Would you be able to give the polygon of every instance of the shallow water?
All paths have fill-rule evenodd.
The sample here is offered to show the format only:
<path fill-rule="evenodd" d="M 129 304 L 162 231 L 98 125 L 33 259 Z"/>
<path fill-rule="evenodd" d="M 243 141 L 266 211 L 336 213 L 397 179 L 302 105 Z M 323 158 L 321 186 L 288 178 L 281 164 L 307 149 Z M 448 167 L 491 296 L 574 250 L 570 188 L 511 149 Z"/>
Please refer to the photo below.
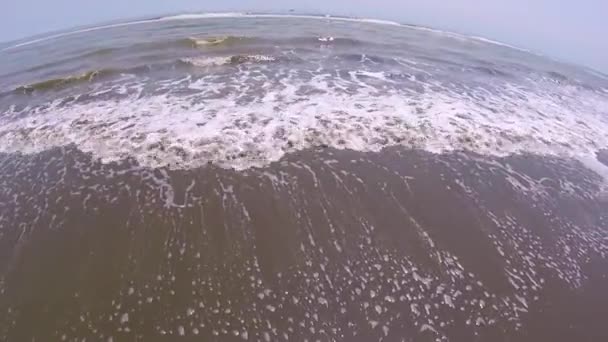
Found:
<path fill-rule="evenodd" d="M 462 153 L 438 155 L 395 148 L 377 154 L 323 149 L 295 153 L 265 168 L 236 172 L 212 166 L 183 171 L 145 169 L 132 161 L 103 165 L 71 146 L 30 156 L 5 155 L 1 159 L 3 275 L 1 302 L 8 313 L 1 322 L 4 340 L 26 340 L 46 338 L 73 340 L 163 340 L 163 335 L 212 340 L 443 340 L 458 341 L 477 340 L 532 341 L 555 333 L 549 326 L 563 324 L 564 335 L 551 340 L 566 341 L 573 337 L 600 336 L 607 331 L 599 324 L 606 311 L 606 293 L 598 290 L 606 284 L 607 228 L 606 203 L 596 198 L 599 177 L 579 164 L 563 160 L 530 156 L 490 158 Z M 588 299 L 579 310 L 590 315 L 582 321 L 572 305 Z"/>

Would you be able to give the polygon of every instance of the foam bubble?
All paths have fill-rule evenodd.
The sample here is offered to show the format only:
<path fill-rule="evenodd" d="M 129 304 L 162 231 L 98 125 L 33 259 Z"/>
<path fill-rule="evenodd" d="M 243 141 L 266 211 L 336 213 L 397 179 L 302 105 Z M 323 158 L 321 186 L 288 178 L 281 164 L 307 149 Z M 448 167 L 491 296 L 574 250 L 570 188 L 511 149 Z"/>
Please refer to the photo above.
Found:
<path fill-rule="evenodd" d="M 491 92 L 483 87 L 470 87 L 465 94 L 437 82 L 420 83 L 422 93 L 392 85 L 392 81 L 384 72 L 352 71 L 349 78 L 337 78 L 332 74 L 319 74 L 308 80 L 287 77 L 278 81 L 250 82 L 252 76 L 243 71 L 235 71 L 236 84 L 220 82 L 212 75 L 192 81 L 187 88 L 197 91 L 190 95 L 168 93 L 142 96 L 141 91 L 127 91 L 118 99 L 93 101 L 65 105 L 61 99 L 39 109 L 26 108 L 24 113 L 5 113 L 0 120 L 0 151 L 34 153 L 56 146 L 73 144 L 106 162 L 132 157 L 144 165 L 154 167 L 169 165 L 174 168 L 192 168 L 212 162 L 225 167 L 240 169 L 266 165 L 293 151 L 322 146 L 363 151 L 378 151 L 385 147 L 398 145 L 436 152 L 463 150 L 492 155 L 504 155 L 524 152 L 565 156 L 588 156 L 608 145 L 608 100 L 595 93 L 570 87 L 548 88 L 544 84 L 536 90 L 506 83 L 499 92 Z M 220 59 L 194 62 L 209 65 L 225 62 Z"/>
<path fill-rule="evenodd" d="M 183 62 L 195 66 L 199 67 L 218 66 L 225 65 L 230 63 L 230 57 L 215 57 L 201 56 L 203 57 L 185 58 L 179 59 Z"/>
<path fill-rule="evenodd" d="M 277 57 L 266 55 L 233 55 L 235 56 L 212 57 L 204 56 L 192 58 L 185 58 L 179 59 L 183 62 L 194 66 L 201 67 L 217 66 L 226 65 L 234 65 L 246 63 L 262 63 L 273 62 L 277 61 Z"/>
<path fill-rule="evenodd" d="M 325 42 L 330 42 L 334 41 L 335 38 L 330 36 L 326 37 L 320 37 L 319 36 L 318 41 Z"/>

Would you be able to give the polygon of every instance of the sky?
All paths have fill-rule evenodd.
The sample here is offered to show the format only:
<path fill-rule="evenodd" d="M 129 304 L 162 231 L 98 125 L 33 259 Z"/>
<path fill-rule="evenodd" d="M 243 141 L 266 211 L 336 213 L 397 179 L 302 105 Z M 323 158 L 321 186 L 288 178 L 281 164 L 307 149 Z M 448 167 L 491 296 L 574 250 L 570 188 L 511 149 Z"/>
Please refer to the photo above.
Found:
<path fill-rule="evenodd" d="M 7 41 L 52 31 L 122 19 L 181 12 L 224 11 L 285 11 L 292 9 L 299 11 L 336 14 L 392 20 L 489 38 L 535 51 L 560 60 L 587 66 L 608 74 L 608 0 L 366 0 L 311 0 L 305 1 L 283 0 L 225 0 L 208 3 L 196 0 L 2 0 L 0 15 L 0 41 Z"/>

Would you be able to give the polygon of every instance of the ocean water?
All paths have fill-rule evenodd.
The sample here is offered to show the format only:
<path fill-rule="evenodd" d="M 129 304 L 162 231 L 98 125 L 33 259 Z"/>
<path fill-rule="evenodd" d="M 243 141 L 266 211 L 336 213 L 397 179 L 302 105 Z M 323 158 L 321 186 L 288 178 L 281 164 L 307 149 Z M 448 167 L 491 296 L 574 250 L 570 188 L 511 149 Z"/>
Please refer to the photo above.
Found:
<path fill-rule="evenodd" d="M 188 168 L 212 162 L 239 169 L 265 165 L 292 151 L 322 145 L 373 152 L 388 146 L 398 145 L 438 152 L 463 149 L 493 155 L 527 152 L 567 156 L 592 155 L 606 145 L 608 80 L 547 59 L 486 40 L 391 23 L 360 20 L 227 14 L 223 15 L 185 15 L 102 26 L 15 43 L 1 51 L 0 145 L 3 152 L 31 152 L 72 143 L 108 162 L 129 156 L 150 167 L 170 165 L 174 168 Z"/>
<path fill-rule="evenodd" d="M 9 341 L 56 340 L 132 341 L 201 340 L 210 341 L 540 341 L 605 340 L 608 333 L 601 320 L 608 315 L 608 194 L 608 76 L 487 39 L 379 20 L 286 15 L 218 13 L 177 15 L 77 29 L 0 45 L 0 338 Z"/>

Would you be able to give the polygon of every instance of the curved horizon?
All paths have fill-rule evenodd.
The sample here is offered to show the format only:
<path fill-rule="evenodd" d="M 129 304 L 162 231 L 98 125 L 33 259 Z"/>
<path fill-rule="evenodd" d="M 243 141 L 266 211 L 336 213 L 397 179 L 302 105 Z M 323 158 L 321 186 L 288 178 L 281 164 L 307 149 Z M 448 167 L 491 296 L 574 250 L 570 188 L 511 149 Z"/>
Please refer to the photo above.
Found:
<path fill-rule="evenodd" d="M 260 0 L 253 2 L 246 0 L 228 0 L 219 4 L 203 4 L 190 0 L 179 0 L 168 3 L 136 0 L 127 4 L 113 0 L 102 3 L 83 4 L 72 0 L 57 0 L 50 6 L 35 0 L 6 3 L 0 17 L 0 41 L 9 42 L 80 27 L 90 27 L 92 23 L 105 23 L 158 16 L 163 14 L 225 12 L 287 13 L 292 10 L 305 14 L 338 14 L 353 17 L 367 17 L 395 21 L 473 36 L 479 36 L 540 53 L 558 60 L 591 68 L 605 74 L 608 70 L 608 50 L 599 38 L 608 33 L 608 26 L 601 14 L 608 13 L 608 3 L 597 0 L 583 0 L 575 2 L 563 2 L 556 4 L 547 0 L 542 0 L 532 3 L 522 0 L 517 0 L 506 3 L 492 1 L 480 3 L 472 0 L 458 0 L 448 3 L 437 0 L 406 0 L 398 2 L 391 0 L 378 0 L 372 3 L 363 2 L 354 4 L 343 0 L 314 1 L 303 4 L 297 1 Z"/>
<path fill-rule="evenodd" d="M 188 20 L 222 18 L 249 18 L 257 16 L 262 17 L 294 17 L 306 19 L 325 19 L 339 21 L 357 21 L 374 24 L 392 24 L 414 29 L 421 29 L 440 34 L 454 35 L 491 44 L 498 45 L 552 60 L 556 62 L 582 68 L 597 74 L 601 77 L 608 77 L 608 72 L 588 65 L 564 60 L 546 54 L 542 52 L 528 49 L 484 36 L 472 35 L 455 31 L 443 30 L 431 26 L 386 20 L 379 18 L 352 16 L 334 13 L 305 13 L 293 11 L 281 12 L 232 11 L 228 12 L 213 11 L 209 12 L 182 12 L 151 15 L 143 17 L 120 18 L 110 21 L 99 22 L 89 25 L 74 26 L 24 37 L 9 41 L 2 41 L 0 43 L 9 45 L 1 48 L 0 52 L 5 52 L 46 41 L 89 32 L 127 26 L 145 24 L 163 20 Z M 190 15 L 194 17 L 184 17 Z"/>
<path fill-rule="evenodd" d="M 312 19 L 316 20 L 323 19 L 338 21 L 357 21 L 372 24 L 401 26 L 413 29 L 421 29 L 440 34 L 452 35 L 513 49 L 543 57 L 550 58 L 538 51 L 531 50 L 487 37 L 471 35 L 459 32 L 442 30 L 431 26 L 419 25 L 409 23 L 386 20 L 378 18 L 342 15 L 333 13 L 329 14 L 321 13 L 304 13 L 291 11 L 287 12 L 262 12 L 244 11 L 242 12 L 184 12 L 135 18 L 123 18 L 112 21 L 100 22 L 91 25 L 75 26 L 24 37 L 10 41 L 5 41 L 0 43 L 10 45 L 0 49 L 0 52 L 8 51 L 50 40 L 57 39 L 73 35 L 95 31 L 127 26 L 145 24 L 160 21 L 226 18 L 246 18 L 259 17 L 263 18 L 282 17 L 294 17 L 304 19 Z M 587 67 L 583 65 L 576 65 L 582 67 Z M 601 71 L 593 70 L 602 73 Z"/>

